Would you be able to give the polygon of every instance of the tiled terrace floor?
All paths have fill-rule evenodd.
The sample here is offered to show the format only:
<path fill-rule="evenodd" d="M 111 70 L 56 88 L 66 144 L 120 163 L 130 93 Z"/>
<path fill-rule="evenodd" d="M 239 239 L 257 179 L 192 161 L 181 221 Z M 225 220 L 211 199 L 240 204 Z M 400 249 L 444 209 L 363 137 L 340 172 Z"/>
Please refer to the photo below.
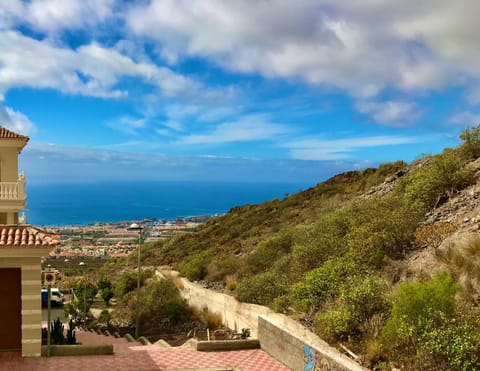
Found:
<path fill-rule="evenodd" d="M 198 352 L 188 347 L 181 347 L 163 348 L 156 346 L 142 346 L 137 343 L 129 343 L 124 339 L 118 339 L 95 334 L 78 332 L 77 339 L 86 344 L 95 344 L 110 343 L 114 345 L 115 355 L 97 356 L 76 356 L 43 358 L 22 358 L 19 353 L 0 353 L 0 371 L 40 371 L 53 370 L 84 371 L 135 370 L 139 371 L 162 370 L 233 369 L 247 371 L 286 371 L 290 370 L 260 349 L 222 352 Z"/>

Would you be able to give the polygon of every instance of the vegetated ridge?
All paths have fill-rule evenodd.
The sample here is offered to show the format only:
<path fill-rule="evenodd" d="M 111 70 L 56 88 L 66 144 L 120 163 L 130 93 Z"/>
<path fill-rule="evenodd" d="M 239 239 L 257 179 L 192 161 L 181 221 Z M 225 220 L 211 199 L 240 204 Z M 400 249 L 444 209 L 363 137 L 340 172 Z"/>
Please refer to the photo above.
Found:
<path fill-rule="evenodd" d="M 340 174 L 308 190 L 260 204 L 233 208 L 227 214 L 211 219 L 194 233 L 177 236 L 164 242 L 148 245 L 144 250 L 144 265 L 171 265 L 192 280 L 223 287 L 242 301 L 266 305 L 296 318 L 333 345 L 341 343 L 362 355 L 364 364 L 377 369 L 468 370 L 480 369 L 480 331 L 478 304 L 480 289 L 480 239 L 478 235 L 480 216 L 480 126 L 463 131 L 461 145 L 437 155 L 426 156 L 408 165 L 401 161 L 382 165 L 378 168 Z"/>

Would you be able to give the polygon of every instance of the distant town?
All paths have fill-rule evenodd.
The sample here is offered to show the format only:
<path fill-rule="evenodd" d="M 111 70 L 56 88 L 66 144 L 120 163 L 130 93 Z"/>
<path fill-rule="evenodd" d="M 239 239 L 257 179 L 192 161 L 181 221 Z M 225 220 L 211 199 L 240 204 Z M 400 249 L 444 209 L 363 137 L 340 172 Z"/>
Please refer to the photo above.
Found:
<path fill-rule="evenodd" d="M 131 223 L 136 223 L 143 227 L 142 234 L 142 243 L 147 243 L 169 238 L 181 233 L 188 233 L 193 231 L 200 225 L 206 222 L 211 216 L 196 216 L 192 217 L 177 218 L 173 220 L 160 220 L 156 218 L 146 218 L 142 220 L 113 222 L 96 222 L 90 225 L 80 226 L 73 225 L 69 226 L 51 226 L 47 229 L 53 230 L 61 236 L 62 244 L 54 249 L 50 254 L 50 259 L 62 259 L 67 262 L 70 259 L 80 259 L 85 257 L 92 259 L 102 259 L 124 257 L 132 253 L 138 246 L 138 231 L 128 229 Z"/>

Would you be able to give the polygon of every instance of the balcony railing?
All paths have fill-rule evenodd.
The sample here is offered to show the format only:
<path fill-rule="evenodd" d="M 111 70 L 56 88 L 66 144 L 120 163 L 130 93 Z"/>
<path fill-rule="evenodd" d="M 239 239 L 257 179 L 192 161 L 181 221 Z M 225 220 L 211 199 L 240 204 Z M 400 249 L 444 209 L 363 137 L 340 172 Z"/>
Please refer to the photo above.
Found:
<path fill-rule="evenodd" d="M 21 173 L 18 178 L 18 182 L 0 182 L 0 200 L 17 200 L 22 201 L 26 199 L 26 184 L 24 175 Z"/>

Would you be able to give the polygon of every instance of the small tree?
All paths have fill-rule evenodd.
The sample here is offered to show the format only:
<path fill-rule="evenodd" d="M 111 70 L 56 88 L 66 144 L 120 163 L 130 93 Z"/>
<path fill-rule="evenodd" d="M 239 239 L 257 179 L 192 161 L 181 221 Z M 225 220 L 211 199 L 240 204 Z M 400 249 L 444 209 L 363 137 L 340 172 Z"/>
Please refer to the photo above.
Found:
<path fill-rule="evenodd" d="M 474 159 L 480 157 L 480 125 L 464 130 L 459 136 L 463 143 L 460 148 L 462 155 L 469 159 Z"/>
<path fill-rule="evenodd" d="M 103 277 L 99 280 L 98 285 L 98 289 L 100 290 L 100 294 L 106 305 L 108 306 L 110 300 L 114 295 L 113 289 L 112 288 L 112 284 L 110 280 L 104 277 Z"/>
<path fill-rule="evenodd" d="M 91 282 L 84 280 L 75 285 L 74 288 L 75 293 L 79 301 L 78 306 L 84 311 L 88 312 L 89 308 L 93 303 L 94 299 L 98 292 L 98 287 Z"/>
<path fill-rule="evenodd" d="M 108 306 L 109 304 L 110 299 L 112 299 L 114 295 L 114 293 L 112 289 L 110 288 L 106 288 L 102 290 L 100 294 L 106 305 Z"/>

